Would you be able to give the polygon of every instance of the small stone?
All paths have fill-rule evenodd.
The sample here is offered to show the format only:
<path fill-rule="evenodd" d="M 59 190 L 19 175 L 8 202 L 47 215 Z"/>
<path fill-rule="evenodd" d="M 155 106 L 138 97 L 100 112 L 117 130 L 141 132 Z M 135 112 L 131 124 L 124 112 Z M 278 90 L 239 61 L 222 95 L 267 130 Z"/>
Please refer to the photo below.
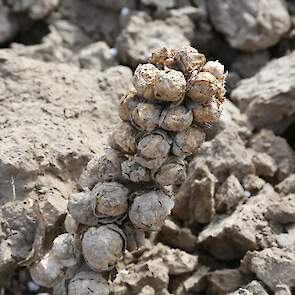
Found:
<path fill-rule="evenodd" d="M 273 158 L 267 154 L 265 153 L 256 153 L 255 155 L 254 153 L 252 160 L 255 167 L 256 174 L 259 176 L 263 176 L 270 177 L 274 176 L 277 170 L 277 166 Z"/>
<path fill-rule="evenodd" d="M 290 28 L 290 18 L 286 6 L 282 1 L 276 0 L 258 2 L 255 0 L 244 0 L 236 2 L 229 1 L 209 0 L 208 3 L 208 10 L 212 24 L 217 31 L 223 34 L 232 47 L 242 50 L 252 52 L 270 47 L 276 44 L 282 36 L 288 32 Z M 262 23 L 264 29 L 260 30 Z"/>
<path fill-rule="evenodd" d="M 268 219 L 284 224 L 291 223 L 295 222 L 295 194 L 290 194 L 285 196 L 281 196 L 279 200 L 276 201 L 278 202 L 274 202 L 268 206 L 266 216 Z"/>
<path fill-rule="evenodd" d="M 266 248 L 276 243 L 275 236 L 275 229 L 266 221 L 264 216 L 267 210 L 268 204 L 278 199 L 279 195 L 274 191 L 272 185 L 266 184 L 258 194 L 247 200 L 244 204 L 240 204 L 232 214 L 218 218 L 211 223 L 198 234 L 198 245 L 218 259 L 227 261 L 241 259 L 247 251 Z"/>
<path fill-rule="evenodd" d="M 254 166 L 252 162 L 252 154 L 246 147 L 237 130 L 232 128 L 226 128 L 218 133 L 212 140 L 206 142 L 202 145 L 198 151 L 197 156 L 193 162 L 197 166 L 201 162 L 205 162 L 208 167 L 209 167 L 211 172 L 215 175 L 219 182 L 223 182 L 227 179 L 230 174 L 234 174 L 239 180 L 242 184 L 242 180 L 246 175 L 255 173 Z"/>
<path fill-rule="evenodd" d="M 248 174 L 250 175 L 246 175 L 243 180 L 243 185 L 244 189 L 250 192 L 255 194 L 256 193 L 262 189 L 265 183 L 265 181 L 257 176 L 253 174 Z"/>
<path fill-rule="evenodd" d="M 209 268 L 201 265 L 197 269 L 194 273 L 179 286 L 176 291 L 176 295 L 185 295 L 199 293 L 205 290 L 207 284 L 206 275 L 208 274 Z"/>
<path fill-rule="evenodd" d="M 85 47 L 79 52 L 78 56 L 81 67 L 87 69 L 94 69 L 97 71 L 104 71 L 104 70 L 113 66 L 116 66 L 118 63 L 115 58 L 116 56 L 112 54 L 112 51 L 106 43 L 102 41 L 98 41 L 100 42 L 95 42 Z"/>
<path fill-rule="evenodd" d="M 130 9 L 127 7 L 122 7 L 121 12 L 120 10 L 120 14 L 123 16 L 126 16 L 130 14 Z"/>
<path fill-rule="evenodd" d="M 209 223 L 213 218 L 215 214 L 214 198 L 215 190 L 215 186 L 217 182 L 216 178 L 210 171 L 208 167 L 203 162 L 199 162 L 189 168 L 190 172 L 180 188 L 176 196 L 175 201 L 175 206 L 173 210 L 174 215 L 177 216 L 178 219 L 183 220 L 188 224 L 192 224 L 199 223 L 204 224 Z"/>
<path fill-rule="evenodd" d="M 276 186 L 277 191 L 284 194 L 294 194 L 295 192 L 295 174 L 292 174 L 290 175 L 277 185 Z"/>
<path fill-rule="evenodd" d="M 239 287 L 247 283 L 247 277 L 241 273 L 238 269 L 224 269 L 222 270 L 218 270 L 211 272 L 207 275 L 208 283 L 208 294 L 217 295 L 221 295 L 226 294 L 235 290 Z"/>
<path fill-rule="evenodd" d="M 46 199 L 40 203 L 40 208 L 42 212 L 42 214 L 45 220 L 46 225 L 49 227 L 53 227 L 65 217 L 67 212 L 67 200 L 62 197 L 61 195 L 53 194 L 49 193 L 51 194 L 48 194 Z"/>
<path fill-rule="evenodd" d="M 230 175 L 222 185 L 220 186 L 215 195 L 215 203 L 216 211 L 219 213 L 224 213 L 230 211 L 232 211 L 244 197 L 244 190 L 238 179 L 233 175 Z"/>
<path fill-rule="evenodd" d="M 234 292 L 232 293 L 229 294 L 231 295 L 268 295 L 268 294 L 262 285 L 258 281 L 254 280 L 249 283 L 249 284 L 242 288 L 240 288 Z"/>
<path fill-rule="evenodd" d="M 268 294 L 265 289 L 260 282 L 259 282 L 255 280 L 254 280 L 249 283 L 249 284 L 245 286 L 245 290 L 246 289 L 254 295 L 268 295 Z"/>
<path fill-rule="evenodd" d="M 146 251 L 140 258 L 141 261 L 153 260 L 157 258 L 161 258 L 163 260 L 163 264 L 168 268 L 170 275 L 179 275 L 192 272 L 197 268 L 198 264 L 198 256 L 187 253 L 178 249 L 172 249 L 160 243 L 156 244 L 150 251 Z"/>
<path fill-rule="evenodd" d="M 163 264 L 163 260 L 161 258 L 157 258 L 157 259 L 140 262 L 136 264 L 132 264 L 125 269 L 119 271 L 113 283 L 114 290 L 118 290 L 125 291 L 124 295 L 134 294 L 138 294 L 141 292 L 142 288 L 148 285 L 154 289 L 156 294 L 167 295 L 167 289 L 169 281 L 168 268 Z M 114 294 L 119 295 L 123 293 L 118 292 L 114 292 Z"/>
<path fill-rule="evenodd" d="M 141 11 L 134 11 L 130 16 L 126 25 L 120 33 L 116 41 L 116 46 L 119 55 L 124 64 L 127 64 L 134 68 L 140 63 L 146 63 L 152 53 L 164 47 L 168 48 L 177 48 L 190 45 L 190 41 L 187 39 L 193 37 L 194 24 L 188 16 L 184 15 L 172 18 L 159 19 L 153 19 L 147 12 Z M 169 66 L 169 63 L 164 62 Z M 153 62 L 150 59 L 149 62 Z M 156 64 L 160 66 L 162 64 Z"/>
<path fill-rule="evenodd" d="M 272 157 L 275 161 L 278 168 L 276 174 L 276 178 L 280 181 L 289 176 L 293 172 L 295 168 L 295 164 L 294 151 L 289 145 L 285 138 L 275 135 L 271 130 L 263 129 L 256 134 L 251 138 L 250 143 L 250 147 L 256 151 L 256 152 L 265 153 Z M 277 116 L 277 107 L 272 107 L 275 111 L 275 115 L 271 116 L 268 113 L 268 118 L 272 118 Z M 286 89 L 284 83 L 276 83 L 276 85 L 282 85 L 281 88 Z M 246 103 L 247 105 L 251 104 L 252 105 L 251 101 Z M 265 114 L 265 105 L 262 110 Z M 284 118 L 284 115 L 280 115 L 279 118 Z M 262 94 L 266 93 L 263 89 Z M 289 78 L 284 78 L 289 81 Z M 271 109 L 268 106 L 267 109 Z M 283 109 L 289 109 L 287 107 Z M 252 124 L 252 120 L 250 119 L 250 120 Z M 269 85 L 269 82 L 266 83 Z M 268 89 L 268 86 L 265 88 Z"/>
<path fill-rule="evenodd" d="M 178 226 L 174 221 L 167 219 L 166 219 L 161 229 L 161 230 L 157 236 L 157 239 L 166 245 L 167 245 L 174 248 L 178 248 L 183 250 L 189 253 L 193 252 L 195 249 L 197 240 L 196 236 L 194 236 L 190 229 Z"/>
<path fill-rule="evenodd" d="M 295 272 L 295 256 L 294 252 L 290 252 L 285 249 L 281 249 L 273 247 L 259 251 L 248 252 L 243 259 L 242 264 L 242 268 L 255 274 L 257 278 L 261 280 L 265 284 L 273 291 L 278 284 L 284 284 L 294 288 L 295 284 L 294 274 Z"/>
<path fill-rule="evenodd" d="M 251 192 L 247 191 L 244 191 L 244 197 L 246 198 L 250 198 L 251 196 Z"/>

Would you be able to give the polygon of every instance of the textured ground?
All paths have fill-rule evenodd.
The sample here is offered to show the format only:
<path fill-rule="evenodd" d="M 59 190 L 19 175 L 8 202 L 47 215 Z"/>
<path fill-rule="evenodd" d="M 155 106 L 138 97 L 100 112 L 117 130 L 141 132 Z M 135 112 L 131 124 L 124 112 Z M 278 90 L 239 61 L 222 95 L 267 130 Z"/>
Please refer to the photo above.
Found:
<path fill-rule="evenodd" d="M 178 189 L 175 208 L 161 230 L 147 238 L 146 248 L 134 253 L 127 253 L 117 267 L 118 273 L 113 285 L 113 293 L 117 295 L 159 295 L 163 294 L 190 295 L 194 294 L 221 295 L 231 294 L 264 295 L 270 294 L 283 295 L 295 294 L 295 55 L 295 5 L 293 0 L 210 0 L 206 1 L 170 0 L 115 0 L 111 1 L 55 0 L 30 1 L 20 0 L 0 0 L 0 106 L 0 278 L 1 294 L 63 294 L 61 290 L 43 290 L 33 284 L 22 263 L 31 250 L 37 230 L 34 200 L 38 200 L 44 217 L 49 241 L 57 233 L 62 231 L 62 222 L 66 212 L 66 200 L 69 193 L 78 189 L 77 180 L 88 160 L 94 155 L 102 152 L 108 135 L 118 121 L 116 106 L 121 95 L 132 87 L 131 82 L 132 72 L 138 63 L 146 61 L 151 51 L 162 46 L 178 47 L 191 44 L 212 59 L 219 59 L 228 69 L 227 99 L 219 124 L 207 130 L 208 141 L 204 144 L 195 158 L 191 160 L 189 177 Z"/>

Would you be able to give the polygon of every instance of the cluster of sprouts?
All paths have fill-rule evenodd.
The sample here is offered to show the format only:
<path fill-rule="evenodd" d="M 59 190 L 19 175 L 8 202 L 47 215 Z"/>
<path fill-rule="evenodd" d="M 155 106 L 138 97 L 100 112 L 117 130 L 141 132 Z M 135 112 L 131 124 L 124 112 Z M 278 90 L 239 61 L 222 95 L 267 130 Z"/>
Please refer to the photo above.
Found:
<path fill-rule="evenodd" d="M 68 214 L 65 221 L 66 232 L 55 239 L 51 248 L 43 258 L 30 267 L 31 274 L 36 283 L 48 287 L 53 287 L 65 277 L 68 295 L 89 294 L 109 294 L 106 275 L 114 267 L 126 249 L 132 251 L 143 245 L 145 238 L 145 232 L 158 230 L 173 208 L 173 189 L 185 180 L 187 173 L 187 158 L 195 154 L 205 140 L 204 126 L 216 123 L 220 116 L 225 93 L 225 75 L 223 65 L 216 61 L 206 61 L 205 56 L 192 47 L 185 47 L 178 50 L 163 48 L 153 53 L 147 64 L 140 64 L 135 71 L 133 81 L 135 89 L 121 98 L 119 108 L 119 115 L 123 122 L 110 136 L 109 145 L 102 157 L 94 157 L 88 164 L 80 179 L 81 192 L 71 194 L 68 203 Z"/>

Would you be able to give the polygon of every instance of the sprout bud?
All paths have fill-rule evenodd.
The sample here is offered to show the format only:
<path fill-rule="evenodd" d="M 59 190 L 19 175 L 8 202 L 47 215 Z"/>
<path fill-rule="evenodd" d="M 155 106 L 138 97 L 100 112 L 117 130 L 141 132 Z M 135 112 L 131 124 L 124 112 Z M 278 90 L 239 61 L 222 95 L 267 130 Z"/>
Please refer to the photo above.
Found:
<path fill-rule="evenodd" d="M 153 99 L 154 97 L 154 87 L 155 81 L 158 75 L 159 71 L 154 65 L 150 64 L 142 64 L 138 65 L 134 73 L 133 82 L 133 84 L 139 96 L 143 96 L 146 99 Z"/>
<path fill-rule="evenodd" d="M 129 216 L 130 220 L 135 227 L 139 229 L 145 230 L 152 231 L 159 229 L 162 225 L 167 216 L 169 215 L 174 205 L 174 203 L 167 194 L 161 191 L 148 191 L 136 196 L 130 208 L 129 212 Z"/>
<path fill-rule="evenodd" d="M 68 203 L 68 210 L 72 217 L 78 222 L 85 225 L 95 225 L 99 222 L 93 212 L 93 210 L 91 204 L 91 198 L 90 193 L 85 192 L 81 192 L 79 193 L 75 193 L 71 194 Z"/>
<path fill-rule="evenodd" d="M 186 81 L 184 76 L 182 72 L 171 69 L 171 70 L 164 71 L 160 71 L 157 78 L 155 82 L 154 93 L 156 98 L 161 101 L 181 102 L 183 99 L 185 94 L 186 88 Z"/>
<path fill-rule="evenodd" d="M 139 103 L 133 110 L 131 114 L 131 120 L 134 126 L 139 129 L 145 131 L 152 131 L 157 127 L 159 123 L 159 119 L 161 112 L 161 106 L 147 103 Z"/>
<path fill-rule="evenodd" d="M 132 182 L 136 183 L 143 182 L 147 182 L 151 181 L 150 173 L 148 169 L 135 162 L 133 159 L 131 159 L 124 161 L 121 165 L 122 173 L 123 177 Z"/>
<path fill-rule="evenodd" d="M 81 175 L 79 181 L 81 188 L 87 188 L 92 189 L 97 182 L 110 181 L 120 178 L 121 174 L 120 168 L 121 164 L 124 159 L 123 155 L 116 151 L 110 148 L 107 148 L 104 155 L 100 157 L 93 157 L 88 163 L 86 168 Z"/>
<path fill-rule="evenodd" d="M 215 99 L 213 98 L 208 104 L 204 105 L 199 105 L 195 108 L 193 110 L 194 122 L 198 123 L 199 124 L 212 124 L 216 123 L 219 119 L 222 111 L 222 107 L 220 103 Z"/>
<path fill-rule="evenodd" d="M 175 62 L 175 53 L 176 53 L 175 49 L 172 49 L 164 47 L 153 52 L 151 57 L 149 60 L 149 62 L 155 65 L 160 68 L 167 67 L 172 67 Z"/>
<path fill-rule="evenodd" d="M 170 146 L 168 136 L 163 132 L 156 131 L 143 137 L 139 142 L 137 148 L 137 153 L 134 158 L 135 161 L 145 167 L 151 169 L 156 169 L 160 167 L 165 160 L 170 150 Z"/>
<path fill-rule="evenodd" d="M 191 47 L 185 47 L 178 50 L 177 50 L 176 54 L 176 58 L 179 65 L 181 69 L 186 75 L 191 73 L 193 71 L 199 71 L 203 66 L 206 62 L 206 59 L 204 55 L 199 53 L 195 48 Z"/>
<path fill-rule="evenodd" d="M 187 175 L 186 172 L 186 162 L 183 160 L 173 157 L 166 162 L 165 162 L 155 174 L 154 177 L 156 182 L 161 186 L 176 185 L 180 185 L 185 179 Z"/>
<path fill-rule="evenodd" d="M 124 153 L 129 154 L 134 154 L 134 153 L 136 149 L 136 130 L 128 123 L 127 122 L 123 122 L 112 134 L 110 138 L 110 143 L 111 147 Z"/>
<path fill-rule="evenodd" d="M 168 108 L 164 109 L 161 115 L 160 120 L 160 127 L 166 130 L 171 131 L 177 132 L 182 131 L 188 128 L 191 124 L 193 120 L 193 115 L 191 111 L 186 109 L 184 106 L 179 106 L 178 107 Z"/>
<path fill-rule="evenodd" d="M 190 127 L 190 128 L 182 132 L 177 133 L 174 139 L 172 150 L 175 156 L 189 156 L 194 154 L 205 140 L 205 133 L 201 128 L 195 127 Z"/>
<path fill-rule="evenodd" d="M 130 115 L 132 110 L 136 107 L 138 103 L 142 101 L 137 95 L 136 91 L 131 91 L 131 92 L 125 95 L 120 99 L 120 103 L 118 109 L 119 114 L 120 118 L 124 121 L 129 121 L 130 119 Z"/>
<path fill-rule="evenodd" d="M 202 70 L 204 72 L 208 72 L 212 74 L 214 76 L 219 80 L 223 80 L 225 76 L 224 73 L 224 65 L 223 65 L 218 61 L 208 61 L 204 66 Z"/>
<path fill-rule="evenodd" d="M 97 228 L 93 227 L 89 228 L 84 235 L 82 241 L 82 251 L 86 262 L 92 270 L 99 272 L 107 271 L 113 268 L 117 261 L 122 255 L 125 248 L 126 240 L 125 236 L 118 226 L 114 225 L 104 225 Z"/>
<path fill-rule="evenodd" d="M 98 218 L 113 217 L 119 216 L 123 214 L 127 211 L 128 207 L 128 200 L 129 190 L 123 185 L 119 183 L 115 182 L 105 182 L 103 183 L 99 183 L 95 186 L 91 192 L 92 203 L 92 207 L 94 211 L 94 213 Z"/>
<path fill-rule="evenodd" d="M 219 84 L 217 80 L 211 73 L 207 72 L 199 72 L 199 73 L 195 71 L 196 72 L 193 72 L 188 82 L 188 86 L 187 95 L 193 100 L 200 103 L 207 103 L 210 99 L 211 97 L 219 95 L 221 91 L 220 82 Z"/>

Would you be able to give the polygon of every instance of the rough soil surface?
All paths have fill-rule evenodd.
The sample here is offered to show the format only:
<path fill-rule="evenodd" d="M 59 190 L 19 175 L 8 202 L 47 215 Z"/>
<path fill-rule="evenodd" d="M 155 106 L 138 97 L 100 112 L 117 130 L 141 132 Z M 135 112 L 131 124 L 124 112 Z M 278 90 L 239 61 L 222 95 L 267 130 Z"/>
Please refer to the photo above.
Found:
<path fill-rule="evenodd" d="M 101 153 L 109 132 L 116 122 L 118 117 L 115 111 L 118 99 L 130 87 L 131 71 L 126 67 L 119 66 L 110 69 L 104 73 L 85 70 L 61 64 L 55 64 L 45 63 L 22 57 L 18 57 L 9 51 L 1 51 L 0 56 L 0 76 L 1 100 L 0 113 L 1 121 L 0 136 L 1 140 L 0 151 L 0 193 L 1 203 L 13 199 L 12 180 L 15 187 L 15 195 L 17 199 L 44 193 L 49 190 L 57 190 L 65 196 L 72 191 L 83 168 L 93 153 Z"/>
<path fill-rule="evenodd" d="M 269 1 L 265 0 L 255 1 L 256 0 L 228 1 L 209 0 L 208 5 L 212 21 L 216 29 L 225 35 L 227 39 L 233 47 L 249 51 L 253 51 L 269 47 L 277 43 L 281 36 L 289 31 L 291 24 L 290 17 L 286 8 L 282 0 L 273 0 Z"/>
<path fill-rule="evenodd" d="M 239 106 L 241 110 L 247 114 L 252 124 L 258 128 L 268 128 L 278 132 L 282 132 L 294 121 L 295 111 L 295 92 L 294 88 L 295 82 L 295 53 L 290 53 L 290 54 L 269 63 L 253 77 L 242 81 L 240 85 L 233 91 L 231 97 Z"/>
<path fill-rule="evenodd" d="M 118 122 L 117 106 L 119 98 L 132 87 L 132 72 L 138 63 L 146 62 L 151 52 L 162 46 L 181 47 L 191 44 L 212 60 L 220 60 L 228 71 L 227 86 L 227 98 L 222 115 L 217 125 L 206 126 L 207 141 L 190 161 L 187 179 L 176 188 L 175 205 L 172 214 L 160 230 L 146 236 L 146 246 L 135 252 L 127 252 L 108 278 L 114 295 L 170 295 L 290 295 L 295 293 L 295 134 L 295 6 L 293 0 L 224 0 L 195 1 L 181 0 L 114 0 L 110 1 L 56 0 L 0 0 L 0 254 L 0 293 L 7 295 L 68 295 L 62 283 L 52 290 L 35 285 L 24 267 L 49 247 L 57 234 L 64 232 L 64 219 L 67 212 L 67 200 L 69 193 L 79 190 L 78 179 L 90 158 L 103 152 L 109 134 Z"/>

